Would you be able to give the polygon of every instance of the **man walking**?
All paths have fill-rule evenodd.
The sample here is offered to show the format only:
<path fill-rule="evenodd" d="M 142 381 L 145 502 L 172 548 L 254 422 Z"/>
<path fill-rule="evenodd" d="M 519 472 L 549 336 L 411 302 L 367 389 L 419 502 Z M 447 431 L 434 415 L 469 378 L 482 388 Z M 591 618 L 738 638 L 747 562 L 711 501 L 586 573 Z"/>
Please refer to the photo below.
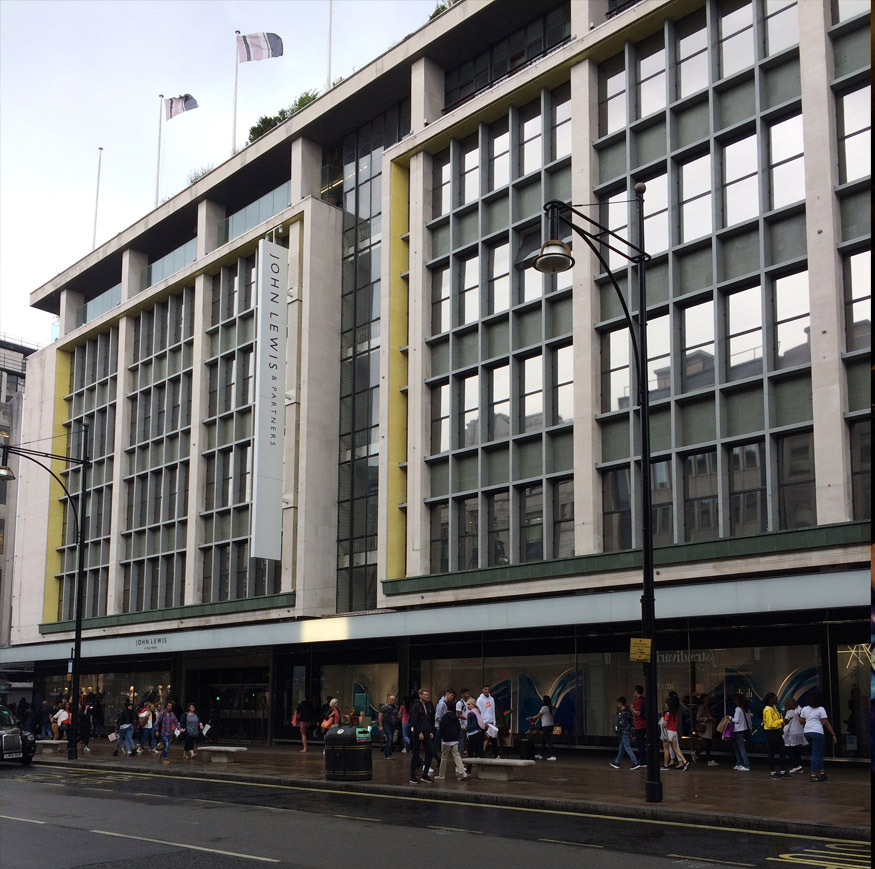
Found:
<path fill-rule="evenodd" d="M 441 750 L 442 740 L 440 728 L 440 720 L 448 709 L 452 710 L 454 707 L 454 691 L 447 689 L 444 694 L 437 703 L 434 722 L 435 728 L 435 736 L 433 746 L 433 750 L 435 762 L 435 769 L 439 768 L 442 757 Z"/>
<path fill-rule="evenodd" d="M 383 704 L 379 710 L 378 725 L 384 734 L 386 739 L 385 750 L 385 759 L 392 759 L 393 744 L 395 731 L 397 726 L 398 712 L 395 695 L 390 695 L 387 703 Z"/>
<path fill-rule="evenodd" d="M 494 758 L 500 759 L 497 729 L 496 705 L 494 697 L 491 694 L 491 685 L 483 685 L 481 694 L 477 699 L 476 703 L 481 713 L 482 718 L 486 726 L 487 735 L 490 737 L 489 742 Z M 494 737 L 490 732 L 490 725 L 495 732 Z"/>
<path fill-rule="evenodd" d="M 464 781 L 468 777 L 459 752 L 459 742 L 462 728 L 457 711 L 451 702 L 439 721 L 439 728 L 442 744 L 442 754 L 439 774 L 435 775 L 435 781 L 445 779 L 450 773 L 451 767 L 455 767 L 456 776 L 459 781 Z"/>
<path fill-rule="evenodd" d="M 435 709 L 434 705 L 429 698 L 429 692 L 425 689 L 420 689 L 417 698 L 413 703 L 411 709 L 411 726 L 412 748 L 410 781 L 411 785 L 420 783 L 418 776 L 420 768 L 422 772 L 422 783 L 434 783 L 429 774 L 433 758 L 434 723 Z M 420 739 L 422 739 L 425 754 L 424 763 L 420 761 Z"/>
<path fill-rule="evenodd" d="M 466 746 L 467 736 L 467 717 L 468 713 L 467 702 L 470 698 L 470 689 L 464 688 L 460 691 L 461 699 L 456 702 L 456 707 L 457 715 L 460 721 L 461 728 L 461 734 L 459 746 L 460 753 L 464 752 Z"/>

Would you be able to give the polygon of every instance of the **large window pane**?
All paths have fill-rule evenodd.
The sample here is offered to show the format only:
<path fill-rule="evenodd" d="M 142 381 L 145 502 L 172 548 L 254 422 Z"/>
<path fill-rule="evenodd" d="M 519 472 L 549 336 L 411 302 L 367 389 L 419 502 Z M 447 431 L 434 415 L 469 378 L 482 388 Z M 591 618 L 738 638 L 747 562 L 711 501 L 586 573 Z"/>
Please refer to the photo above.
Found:
<path fill-rule="evenodd" d="M 684 463 L 684 506 L 685 540 L 689 542 L 716 539 L 719 535 L 718 495 L 716 457 L 716 451 L 707 451 L 685 457 Z"/>
<path fill-rule="evenodd" d="M 603 476 L 603 492 L 604 551 L 609 552 L 632 548 L 631 518 L 631 502 L 629 468 L 606 471 Z"/>
<path fill-rule="evenodd" d="M 777 439 L 778 461 L 779 526 L 782 529 L 809 527 L 817 524 L 813 435 L 809 432 L 801 434 L 785 436 Z"/>
<path fill-rule="evenodd" d="M 682 378 L 684 392 L 689 391 L 714 384 L 715 353 L 714 330 L 714 308 L 713 299 L 684 309 L 683 315 L 683 332 L 684 354 Z"/>
<path fill-rule="evenodd" d="M 728 319 L 728 366 L 727 375 L 730 380 L 762 375 L 762 296 L 760 287 L 754 287 L 732 294 L 727 299 Z"/>
<path fill-rule="evenodd" d="M 763 533 L 768 530 L 768 518 L 766 492 L 766 466 L 764 445 L 761 441 L 731 448 L 730 456 L 730 536 L 740 536 Z"/>
<path fill-rule="evenodd" d="M 776 324 L 776 366 L 782 368 L 810 362 L 810 329 L 808 275 L 807 271 L 775 279 L 774 285 Z"/>

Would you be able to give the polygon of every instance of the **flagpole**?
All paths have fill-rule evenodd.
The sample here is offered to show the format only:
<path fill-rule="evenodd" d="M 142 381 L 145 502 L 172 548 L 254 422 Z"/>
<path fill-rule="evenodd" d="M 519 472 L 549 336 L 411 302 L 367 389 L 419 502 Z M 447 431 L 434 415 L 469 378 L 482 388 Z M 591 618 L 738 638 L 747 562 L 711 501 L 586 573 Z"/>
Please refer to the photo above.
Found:
<path fill-rule="evenodd" d="M 236 152 L 236 135 L 237 113 L 238 74 L 239 70 L 238 47 L 238 38 L 241 32 L 236 29 L 234 42 L 235 62 L 234 87 L 233 96 L 232 131 L 232 142 L 231 155 L 233 156 Z"/>
<path fill-rule="evenodd" d="M 328 39 L 327 62 L 327 77 L 325 90 L 328 91 L 331 87 L 331 59 L 332 37 L 332 25 L 333 13 L 332 15 L 333 0 L 329 0 L 329 16 Z"/>
<path fill-rule="evenodd" d="M 92 250 L 96 249 L 96 237 L 97 227 L 98 211 L 99 193 L 101 169 L 103 147 L 99 147 L 99 157 L 97 179 L 95 202 L 93 235 L 92 244 Z"/>
<path fill-rule="evenodd" d="M 158 141 L 155 192 L 155 200 L 154 207 L 157 208 L 159 200 L 159 185 L 160 173 L 161 151 L 161 136 L 162 128 L 163 106 L 164 94 L 159 94 L 159 118 Z"/>

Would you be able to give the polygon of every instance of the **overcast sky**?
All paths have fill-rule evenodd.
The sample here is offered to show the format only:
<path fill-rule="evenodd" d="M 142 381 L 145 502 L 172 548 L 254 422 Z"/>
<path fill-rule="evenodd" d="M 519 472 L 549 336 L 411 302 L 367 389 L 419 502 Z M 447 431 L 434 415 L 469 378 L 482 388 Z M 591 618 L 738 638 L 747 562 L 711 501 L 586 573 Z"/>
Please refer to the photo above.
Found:
<path fill-rule="evenodd" d="M 50 343 L 52 316 L 29 308 L 30 293 L 87 254 L 92 248 L 99 147 L 103 147 L 96 237 L 98 246 L 149 212 L 154 207 L 160 95 L 192 94 L 200 106 L 163 123 L 159 198 L 165 199 L 186 187 L 188 174 L 208 165 L 217 166 L 230 156 L 236 29 L 242 33 L 275 32 L 285 41 L 283 57 L 239 65 L 236 143 L 242 147 L 258 117 L 288 106 L 302 91 L 326 86 L 329 0 L 0 0 L 0 332 L 40 344 Z M 333 0 L 331 77 L 347 77 L 427 22 L 437 0 Z"/>

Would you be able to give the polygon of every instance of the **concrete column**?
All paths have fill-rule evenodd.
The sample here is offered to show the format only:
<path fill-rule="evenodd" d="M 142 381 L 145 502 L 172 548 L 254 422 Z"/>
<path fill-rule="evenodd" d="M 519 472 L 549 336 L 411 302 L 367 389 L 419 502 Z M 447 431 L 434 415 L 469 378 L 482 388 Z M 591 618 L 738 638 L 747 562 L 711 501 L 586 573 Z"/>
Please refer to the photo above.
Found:
<path fill-rule="evenodd" d="M 827 35 L 830 12 L 829 4 L 807 2 L 798 4 L 805 166 L 806 224 L 809 280 L 812 399 L 816 480 L 817 521 L 821 525 L 847 521 L 852 518 L 852 492 L 850 480 L 850 449 L 848 428 L 844 420 L 847 404 L 846 372 L 840 355 L 845 348 L 842 263 L 835 246 L 841 241 L 840 216 L 834 189 L 838 182 L 835 99 L 829 85 L 834 73 L 831 41 Z"/>
<path fill-rule="evenodd" d="M 63 337 L 77 328 L 77 315 L 80 308 L 84 303 L 84 295 L 69 289 L 63 289 L 60 294 L 59 322 L 60 328 L 60 337 Z"/>
<path fill-rule="evenodd" d="M 322 146 L 304 136 L 292 141 L 291 165 L 290 169 L 291 185 L 290 203 L 294 204 L 310 196 L 319 198 L 321 194 L 322 180 Z"/>
<path fill-rule="evenodd" d="M 226 218 L 226 210 L 224 206 L 209 200 L 204 200 L 198 203 L 197 222 L 197 258 L 200 259 L 214 250 L 218 247 L 218 225 Z"/>
<path fill-rule="evenodd" d="M 441 117 L 445 99 L 445 75 L 443 69 L 426 56 L 415 61 L 411 68 L 411 124 L 413 132 L 418 132 Z"/>
<path fill-rule="evenodd" d="M 602 509 L 601 478 L 594 467 L 601 457 L 601 430 L 594 418 L 601 405 L 600 370 L 600 349 L 594 327 L 599 318 L 600 307 L 598 290 L 591 277 L 602 269 L 595 257 L 581 238 L 573 237 L 574 261 L 573 325 L 574 345 L 574 442 L 575 554 L 584 555 L 602 551 Z M 597 63 L 587 60 L 571 68 L 572 121 L 572 202 L 592 202 L 592 190 L 598 176 L 598 157 L 589 143 L 596 138 L 597 122 Z"/>
<path fill-rule="evenodd" d="M 131 249 L 125 249 L 122 254 L 121 302 L 123 303 L 134 297 L 141 292 L 140 285 L 140 273 L 148 264 L 148 258 L 147 254 Z"/>
<path fill-rule="evenodd" d="M 571 5 L 571 36 L 581 37 L 607 20 L 606 14 L 608 10 L 608 0 L 572 0 Z"/>

